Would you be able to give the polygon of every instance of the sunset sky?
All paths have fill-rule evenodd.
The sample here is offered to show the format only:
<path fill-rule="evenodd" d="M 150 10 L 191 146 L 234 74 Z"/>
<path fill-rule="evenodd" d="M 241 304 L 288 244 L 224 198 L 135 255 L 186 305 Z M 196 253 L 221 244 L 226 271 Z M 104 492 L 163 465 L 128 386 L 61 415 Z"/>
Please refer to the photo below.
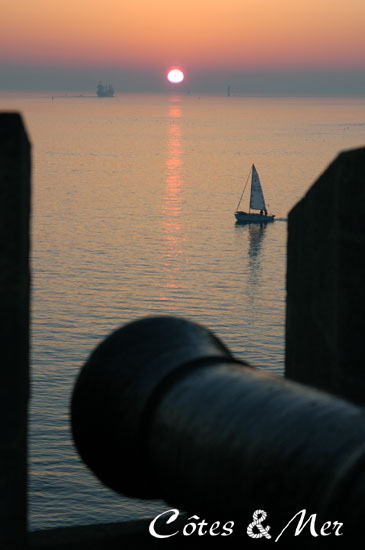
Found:
<path fill-rule="evenodd" d="M 307 75 L 311 82 L 317 77 L 321 80 L 326 72 L 333 83 L 347 78 L 349 86 L 362 86 L 365 94 L 365 0 L 118 0 L 13 0 L 0 0 L 0 89 L 36 88 L 37 80 L 41 89 L 62 85 L 64 89 L 92 88 L 98 78 L 109 78 L 122 91 L 134 86 L 146 90 L 165 86 L 164 75 L 169 66 L 178 65 L 184 69 L 187 77 L 184 85 L 199 89 L 205 82 L 206 88 L 231 79 L 233 86 L 242 87 L 250 74 L 255 76 L 260 82 L 295 74 L 299 82 Z"/>

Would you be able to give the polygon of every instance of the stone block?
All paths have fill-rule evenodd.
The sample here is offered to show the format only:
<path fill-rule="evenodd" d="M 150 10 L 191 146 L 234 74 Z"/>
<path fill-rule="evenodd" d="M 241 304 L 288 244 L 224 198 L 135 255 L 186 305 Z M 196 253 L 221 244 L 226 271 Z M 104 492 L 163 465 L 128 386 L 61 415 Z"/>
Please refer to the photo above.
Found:
<path fill-rule="evenodd" d="M 288 220 L 286 333 L 286 356 L 285 375 L 289 378 L 333 393 L 359 404 L 365 404 L 364 320 L 365 307 L 365 148 L 341 153 L 312 186 L 302 200 L 291 210 Z"/>
<path fill-rule="evenodd" d="M 27 473 L 26 458 L 27 410 L 29 391 L 29 371 L 28 367 L 29 353 L 29 232 L 30 206 L 30 146 L 21 116 L 17 113 L 1 113 L 0 118 L 0 301 L 1 305 L 0 328 L 0 342 L 2 353 L 0 370 L 0 549 L 24 548 L 26 540 L 26 495 Z"/>

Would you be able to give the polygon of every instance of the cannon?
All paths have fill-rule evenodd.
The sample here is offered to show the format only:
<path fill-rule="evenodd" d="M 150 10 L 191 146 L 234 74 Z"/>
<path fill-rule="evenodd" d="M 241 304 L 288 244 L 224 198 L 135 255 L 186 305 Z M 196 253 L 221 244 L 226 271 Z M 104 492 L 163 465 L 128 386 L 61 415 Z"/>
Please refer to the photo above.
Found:
<path fill-rule="evenodd" d="M 175 510 L 182 510 L 195 517 L 224 522 L 230 520 L 248 527 L 256 510 L 267 513 L 266 523 L 271 526 L 271 541 L 288 539 L 297 548 L 299 539 L 321 540 L 332 548 L 335 542 L 348 543 L 351 535 L 357 531 L 364 518 L 365 476 L 365 426 L 363 409 L 338 398 L 255 368 L 233 356 L 227 347 L 210 330 L 187 320 L 168 316 L 144 318 L 125 325 L 107 337 L 91 354 L 81 371 L 74 387 L 71 406 L 72 431 L 75 444 L 83 460 L 102 482 L 117 492 L 133 497 L 165 500 Z M 175 529 L 171 519 L 171 535 Z M 248 543 L 241 539 L 243 548 Z"/>

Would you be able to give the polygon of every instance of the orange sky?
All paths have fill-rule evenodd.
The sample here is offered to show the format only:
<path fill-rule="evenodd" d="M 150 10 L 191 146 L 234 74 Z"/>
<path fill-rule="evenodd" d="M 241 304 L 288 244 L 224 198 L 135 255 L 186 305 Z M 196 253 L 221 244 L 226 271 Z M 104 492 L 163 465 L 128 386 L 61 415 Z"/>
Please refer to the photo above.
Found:
<path fill-rule="evenodd" d="M 14 63 L 41 63 L 83 65 L 105 64 L 114 67 L 166 67 L 175 64 L 190 68 L 228 67 L 253 69 L 298 68 L 358 68 L 365 67 L 365 0 L 359 0 L 106 0 L 0 0 L 0 61 Z"/>

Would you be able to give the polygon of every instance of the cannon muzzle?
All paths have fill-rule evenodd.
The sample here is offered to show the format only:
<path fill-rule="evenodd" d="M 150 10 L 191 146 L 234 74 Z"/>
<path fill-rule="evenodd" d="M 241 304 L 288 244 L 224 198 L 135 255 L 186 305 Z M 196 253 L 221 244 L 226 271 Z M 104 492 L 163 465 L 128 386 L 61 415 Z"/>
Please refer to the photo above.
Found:
<path fill-rule="evenodd" d="M 74 441 L 83 460 L 104 483 L 118 492 L 134 497 L 163 499 L 174 506 L 191 512 L 224 519 L 251 517 L 254 510 L 265 509 L 269 520 L 290 518 L 303 509 L 329 520 L 338 520 L 354 530 L 363 517 L 365 492 L 364 457 L 365 427 L 363 410 L 345 401 L 254 368 L 234 357 L 227 348 L 212 332 L 192 322 L 172 317 L 151 317 L 128 324 L 112 334 L 95 349 L 80 373 L 72 396 L 72 426 Z"/>

